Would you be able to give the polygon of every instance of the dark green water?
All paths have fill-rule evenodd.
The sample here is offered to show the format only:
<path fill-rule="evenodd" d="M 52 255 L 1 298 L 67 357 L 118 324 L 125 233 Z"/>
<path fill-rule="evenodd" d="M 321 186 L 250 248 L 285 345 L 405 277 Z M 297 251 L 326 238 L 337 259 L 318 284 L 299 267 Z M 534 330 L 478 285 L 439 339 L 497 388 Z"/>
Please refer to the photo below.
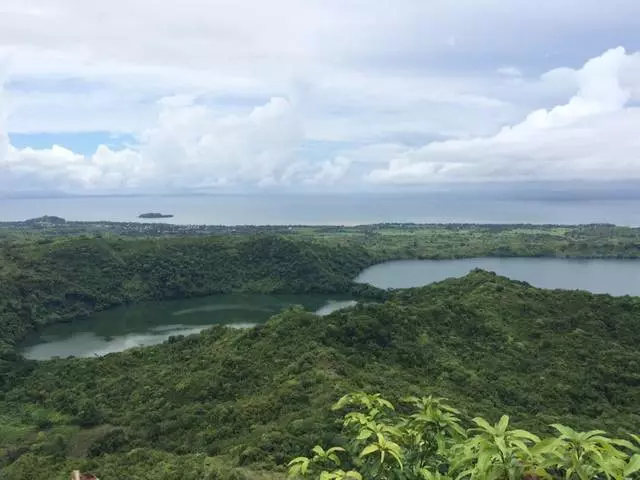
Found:
<path fill-rule="evenodd" d="M 618 296 L 627 295 L 640 296 L 640 260 L 606 259 L 515 258 L 473 258 L 452 260 L 396 261 L 376 265 L 365 270 L 357 277 L 356 281 L 371 284 L 380 288 L 405 288 L 421 286 L 452 277 L 461 277 L 476 268 L 492 271 L 515 280 L 525 281 L 537 287 L 555 289 L 585 290 L 595 293 L 605 293 Z"/>
<path fill-rule="evenodd" d="M 68 356 L 87 357 L 104 355 L 134 347 L 161 343 L 171 336 L 197 333 L 216 324 L 223 324 L 235 328 L 246 328 L 264 322 L 273 315 L 292 305 L 301 305 L 319 315 L 326 315 L 338 309 L 355 304 L 353 300 L 339 296 L 313 295 L 220 295 L 210 297 L 173 301 L 147 303 L 113 309 L 95 314 L 91 318 L 71 323 L 53 325 L 26 339 L 22 352 L 27 358 L 39 360 Z"/>
<path fill-rule="evenodd" d="M 170 336 L 197 333 L 215 324 L 222 324 L 237 328 L 246 328 L 261 323 L 288 306 L 298 304 L 322 316 L 340 308 L 355 304 L 353 300 L 337 296 L 307 295 L 272 296 L 266 295 L 220 295 L 205 298 L 149 303 L 128 307 L 123 307 L 96 314 L 89 319 L 72 323 L 53 325 L 27 339 L 22 352 L 28 358 L 43 360 L 58 356 L 62 357 L 71 356 L 86 357 L 121 351 L 129 348 L 160 343 Z M 598 293 L 606 293 L 614 295 L 640 295 L 640 260 L 594 260 L 535 258 L 476 258 L 469 259 L 430 261 L 402 261 L 379 264 L 362 272 L 355 280 L 382 288 L 404 288 L 424 285 L 451 277 L 461 277 L 474 268 L 489 270 L 513 279 L 525 281 L 542 288 L 580 289 Z"/>

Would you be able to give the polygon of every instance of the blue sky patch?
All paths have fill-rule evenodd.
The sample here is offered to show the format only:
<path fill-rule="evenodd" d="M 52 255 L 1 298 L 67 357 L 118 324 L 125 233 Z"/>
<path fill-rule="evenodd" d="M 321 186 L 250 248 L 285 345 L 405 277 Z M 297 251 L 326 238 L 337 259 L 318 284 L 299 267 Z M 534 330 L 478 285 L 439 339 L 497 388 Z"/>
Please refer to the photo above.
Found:
<path fill-rule="evenodd" d="M 132 135 L 116 134 L 108 132 L 84 132 L 80 133 L 39 133 L 33 134 L 15 133 L 10 135 L 12 145 L 20 149 L 30 147 L 36 149 L 46 149 L 50 148 L 54 145 L 58 145 L 69 149 L 77 153 L 87 155 L 94 154 L 98 145 L 105 145 L 114 150 L 118 150 L 136 141 Z"/>

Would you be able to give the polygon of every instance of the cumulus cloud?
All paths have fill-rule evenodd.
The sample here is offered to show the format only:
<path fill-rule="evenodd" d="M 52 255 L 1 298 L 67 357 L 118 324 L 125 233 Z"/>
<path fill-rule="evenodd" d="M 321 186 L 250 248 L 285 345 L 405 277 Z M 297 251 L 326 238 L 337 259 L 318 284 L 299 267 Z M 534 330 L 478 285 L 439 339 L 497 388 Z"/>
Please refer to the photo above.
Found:
<path fill-rule="evenodd" d="M 75 191 L 130 189 L 155 189 L 176 190 L 190 188 L 203 189 L 244 184 L 254 185 L 276 183 L 282 179 L 288 166 L 295 160 L 293 153 L 302 136 L 294 109 L 285 98 L 275 97 L 262 106 L 254 108 L 244 115 L 219 116 L 209 107 L 194 103 L 187 96 L 162 99 L 160 115 L 155 126 L 143 132 L 133 147 L 115 151 L 104 145 L 99 146 L 93 155 L 84 156 L 58 145 L 49 149 L 15 148 L 10 146 L 0 165 L 4 171 L 3 180 L 4 188 L 11 188 L 12 184 L 25 185 L 23 180 L 28 179 L 28 184 Z"/>
<path fill-rule="evenodd" d="M 73 0 L 4 0 L 0 6 L 0 66 L 9 66 L 4 98 L 0 96 L 0 191 L 51 189 L 77 192 L 213 190 L 227 188 L 336 188 L 369 185 L 527 179 L 623 178 L 636 175 L 635 137 L 632 133 L 640 91 L 640 63 L 637 56 L 615 48 L 577 68 L 586 59 L 616 44 L 638 49 L 636 29 L 640 3 L 634 0 L 616 0 L 604 11 L 598 3 L 578 0 L 532 2 L 515 0 L 432 2 L 398 0 L 393 4 L 355 0 L 240 0 L 189 0 L 161 5 L 149 0 L 111 0 L 110 4 Z M 135 139 L 123 148 L 97 144 L 90 155 L 71 141 L 45 149 L 11 147 L 11 135 L 36 136 L 44 131 L 50 134 L 116 133 Z"/>
<path fill-rule="evenodd" d="M 313 175 L 305 180 L 306 183 L 311 184 L 320 184 L 322 185 L 333 184 L 339 181 L 345 177 L 350 169 L 351 163 L 351 159 L 341 156 L 339 156 L 334 159 L 322 162 L 318 171 Z"/>
<path fill-rule="evenodd" d="M 408 148 L 400 142 L 371 143 L 326 155 L 324 159 L 313 161 L 301 154 L 301 148 L 308 139 L 303 116 L 304 102 L 293 102 L 283 97 L 274 97 L 261 106 L 246 109 L 242 114 L 222 114 L 193 95 L 174 95 L 157 101 L 158 115 L 154 126 L 141 132 L 133 145 L 117 150 L 101 145 L 89 157 L 60 146 L 47 149 L 15 148 L 10 145 L 5 131 L 0 129 L 0 187 L 6 190 L 27 186 L 32 189 L 45 188 L 80 192 L 130 190 L 143 191 L 210 190 L 243 186 L 257 187 L 354 184 L 367 180 L 375 184 L 429 184 L 445 182 L 548 180 L 611 180 L 640 178 L 640 138 L 635 132 L 640 121 L 640 108 L 632 106 L 634 101 L 640 100 L 640 54 L 629 54 L 622 48 L 615 48 L 587 61 L 580 69 L 557 69 L 542 75 L 543 81 L 575 85 L 576 91 L 566 102 L 551 108 L 533 110 L 521 122 L 501 128 L 495 135 L 432 141 L 419 148 Z"/>
<path fill-rule="evenodd" d="M 9 168 L 8 167 L 8 161 L 10 150 L 10 144 L 6 129 L 6 123 L 7 111 L 4 90 L 4 80 L 1 70 L 0 72 L 0 181 L 8 175 Z"/>
<path fill-rule="evenodd" d="M 571 73 L 576 79 L 578 90 L 567 102 L 552 108 L 533 111 L 520 123 L 503 128 L 494 136 L 434 142 L 417 149 L 409 149 L 392 159 L 385 167 L 372 171 L 368 177 L 371 181 L 381 183 L 409 184 L 438 182 L 581 179 L 604 180 L 640 178 L 640 137 L 636 134 L 640 119 L 640 108 L 632 106 L 631 100 L 637 100 L 638 85 L 637 70 L 640 63 L 640 54 L 626 54 L 624 48 L 615 48 L 586 62 L 582 68 Z"/>

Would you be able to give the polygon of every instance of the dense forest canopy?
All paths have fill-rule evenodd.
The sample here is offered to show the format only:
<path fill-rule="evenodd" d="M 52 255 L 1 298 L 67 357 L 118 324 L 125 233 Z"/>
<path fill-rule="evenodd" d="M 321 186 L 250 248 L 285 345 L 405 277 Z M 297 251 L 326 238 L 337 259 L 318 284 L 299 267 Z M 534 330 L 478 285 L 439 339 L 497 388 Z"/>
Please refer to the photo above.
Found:
<path fill-rule="evenodd" d="M 361 269 L 383 260 L 488 256 L 637 257 L 640 253 L 640 236 L 636 230 L 605 225 L 574 227 L 548 226 L 398 225 L 248 229 L 214 235 L 123 237 L 100 233 L 72 224 L 46 222 L 0 231 L 0 479 L 44 478 L 65 479 L 73 468 L 98 472 L 100 478 L 265 478 L 283 478 L 289 459 L 307 453 L 315 444 L 338 445 L 345 437 L 327 406 L 347 392 L 356 390 L 379 391 L 396 403 L 401 395 L 445 394 L 468 416 L 483 415 L 492 422 L 509 413 L 514 424 L 544 436 L 552 423 L 561 422 L 579 429 L 602 428 L 617 436 L 640 430 L 640 360 L 638 329 L 640 299 L 538 289 L 482 271 L 422 288 L 387 292 L 352 282 Z M 165 344 L 92 359 L 60 359 L 44 362 L 27 361 L 16 354 L 15 346 L 26 333 L 47 324 L 88 317 L 92 312 L 128 302 L 181 298 L 230 292 L 281 293 L 354 293 L 363 299 L 359 306 L 321 318 L 297 308 L 287 310 L 260 327 L 243 332 L 216 326 L 199 336 L 173 338 Z"/>
<path fill-rule="evenodd" d="M 439 395 L 448 397 L 467 417 L 481 415 L 493 423 L 508 413 L 515 428 L 525 428 L 541 436 L 550 434 L 550 424 L 561 423 L 582 430 L 601 428 L 618 438 L 640 430 L 640 350 L 640 299 L 575 292 L 542 290 L 482 271 L 474 271 L 464 278 L 447 280 L 427 287 L 391 292 L 384 297 L 322 318 L 293 307 L 259 327 L 242 332 L 217 326 L 196 337 L 174 338 L 162 345 L 132 350 L 95 359 L 61 359 L 37 363 L 15 358 L 0 397 L 0 479 L 65 478 L 73 468 L 96 472 L 103 478 L 281 478 L 290 459 L 307 453 L 317 444 L 328 446 L 344 444 L 344 434 L 328 406 L 349 391 L 379 392 L 395 403 L 404 395 Z M 296 267 L 329 283 L 369 259 L 366 250 L 342 270 L 305 270 L 303 261 Z M 330 248 L 320 242 L 301 253 L 299 243 L 283 242 L 295 255 L 320 255 Z M 273 249 L 273 239 L 236 239 L 235 249 L 241 250 L 247 241 Z"/>
<path fill-rule="evenodd" d="M 353 287 L 352 278 L 363 268 L 372 262 L 370 256 L 359 246 L 344 250 L 322 243 L 296 241 L 273 236 L 214 236 L 203 238 L 125 240 L 120 238 L 62 238 L 51 241 L 6 241 L 0 248 L 0 350 L 3 342 L 10 345 L 38 326 L 88 316 L 91 312 L 128 302 L 190 297 L 220 293 L 243 292 L 268 293 L 349 292 Z"/>
<path fill-rule="evenodd" d="M 0 229 L 0 355 L 6 352 L 29 331 L 42 325 L 85 317 L 94 311 L 129 302 L 189 297 L 234 292 L 277 293 L 326 293 L 362 291 L 364 287 L 355 287 L 351 281 L 363 268 L 380 261 L 398 259 L 437 259 L 482 256 L 544 256 L 610 258 L 640 258 L 640 229 L 602 225 L 569 226 L 503 225 L 436 225 L 390 224 L 349 227 L 211 227 L 219 235 L 166 236 L 161 229 L 155 237 L 132 238 L 105 234 L 103 224 L 75 222 L 37 224 L 18 222 Z M 106 222 L 110 227 L 125 225 Z M 181 226 L 163 225 L 169 229 Z"/>

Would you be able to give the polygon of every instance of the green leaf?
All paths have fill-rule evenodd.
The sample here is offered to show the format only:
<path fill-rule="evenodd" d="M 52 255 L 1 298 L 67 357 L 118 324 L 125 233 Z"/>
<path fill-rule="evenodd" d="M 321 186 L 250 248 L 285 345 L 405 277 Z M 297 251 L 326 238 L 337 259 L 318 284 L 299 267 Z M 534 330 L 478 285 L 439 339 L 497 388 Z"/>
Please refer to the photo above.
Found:
<path fill-rule="evenodd" d="M 487 473 L 493 457 L 492 453 L 488 451 L 482 451 L 478 456 L 476 467 L 482 476 Z"/>
<path fill-rule="evenodd" d="M 406 403 L 418 404 L 420 401 L 420 399 L 418 397 L 414 396 L 410 396 L 406 397 L 401 398 L 401 402 Z"/>
<path fill-rule="evenodd" d="M 508 452 L 504 438 L 504 437 L 500 436 L 496 436 L 494 440 L 502 455 L 504 459 L 508 458 Z"/>
<path fill-rule="evenodd" d="M 445 404 L 442 404 L 440 407 L 441 409 L 455 414 L 460 415 L 461 412 L 458 410 L 452 407 Z"/>
<path fill-rule="evenodd" d="M 361 474 L 358 472 L 353 470 L 351 471 L 346 472 L 345 479 L 363 480 L 363 478 Z"/>
<path fill-rule="evenodd" d="M 630 460 L 624 468 L 624 476 L 627 477 L 631 476 L 634 472 L 640 471 L 640 454 L 636 454 L 632 456 Z"/>
<path fill-rule="evenodd" d="M 484 419 L 481 417 L 476 417 L 472 419 L 476 424 L 484 430 L 490 433 L 495 435 L 496 433 L 495 429 Z"/>
<path fill-rule="evenodd" d="M 559 424 L 552 424 L 551 426 L 562 434 L 562 436 L 566 437 L 567 438 L 574 438 L 578 435 L 577 434 L 574 430 L 569 427 Z"/>
<path fill-rule="evenodd" d="M 389 451 L 389 452 L 392 457 L 396 460 L 401 470 L 403 470 L 403 464 L 399 455 L 397 454 L 392 450 Z"/>
<path fill-rule="evenodd" d="M 509 422 L 509 416 L 505 415 L 503 415 L 497 425 L 496 429 L 499 435 L 504 435 L 508 426 Z"/>
<path fill-rule="evenodd" d="M 555 438 L 550 438 L 542 440 L 530 448 L 531 453 L 534 455 L 541 455 L 557 451 L 558 447 L 562 444 L 562 440 Z"/>
<path fill-rule="evenodd" d="M 312 452 L 316 454 L 317 456 L 321 457 L 325 455 L 325 451 L 324 450 L 321 446 L 317 445 L 313 447 Z"/>
<path fill-rule="evenodd" d="M 458 475 L 455 480 L 461 480 L 469 477 L 473 475 L 474 470 L 472 469 L 468 469 L 458 474 Z"/>
<path fill-rule="evenodd" d="M 635 448 L 633 444 L 630 441 L 622 439 L 608 439 L 609 443 L 619 446 L 627 448 L 630 450 L 634 450 Z"/>
<path fill-rule="evenodd" d="M 509 431 L 509 434 L 515 436 L 519 438 L 523 438 L 531 441 L 535 443 L 537 443 L 541 441 L 539 437 L 534 434 L 529 432 L 525 430 L 517 429 Z"/>
<path fill-rule="evenodd" d="M 602 430 L 591 430 L 593 431 L 586 432 L 584 433 L 585 439 L 589 439 L 596 436 L 606 435 L 607 432 Z"/>
<path fill-rule="evenodd" d="M 448 426 L 452 429 L 452 430 L 460 436 L 464 438 L 466 438 L 467 435 L 463 428 L 458 424 L 457 423 L 453 423 Z"/>
<path fill-rule="evenodd" d="M 332 448 L 328 449 L 326 453 L 329 454 L 336 452 L 345 452 L 345 449 L 341 447 L 330 447 Z"/>
<path fill-rule="evenodd" d="M 363 449 L 359 456 L 359 457 L 363 457 L 371 454 L 379 450 L 379 446 L 375 444 L 371 444 Z"/>
<path fill-rule="evenodd" d="M 525 454 L 525 455 L 530 456 L 531 454 L 530 450 L 524 442 L 520 440 L 511 440 L 510 443 L 516 447 Z"/>
<path fill-rule="evenodd" d="M 382 398 L 378 400 L 379 405 L 380 405 L 387 408 L 391 410 L 395 410 L 394 406 L 388 401 Z"/>
<path fill-rule="evenodd" d="M 290 466 L 289 470 L 288 475 L 292 477 L 300 475 L 305 475 L 308 471 L 310 460 L 305 457 L 298 457 L 289 462 L 288 466 Z"/>
<path fill-rule="evenodd" d="M 350 403 L 351 403 L 351 398 L 352 398 L 350 394 L 347 394 L 342 397 L 332 406 L 332 410 L 338 410 L 343 408 Z"/>

